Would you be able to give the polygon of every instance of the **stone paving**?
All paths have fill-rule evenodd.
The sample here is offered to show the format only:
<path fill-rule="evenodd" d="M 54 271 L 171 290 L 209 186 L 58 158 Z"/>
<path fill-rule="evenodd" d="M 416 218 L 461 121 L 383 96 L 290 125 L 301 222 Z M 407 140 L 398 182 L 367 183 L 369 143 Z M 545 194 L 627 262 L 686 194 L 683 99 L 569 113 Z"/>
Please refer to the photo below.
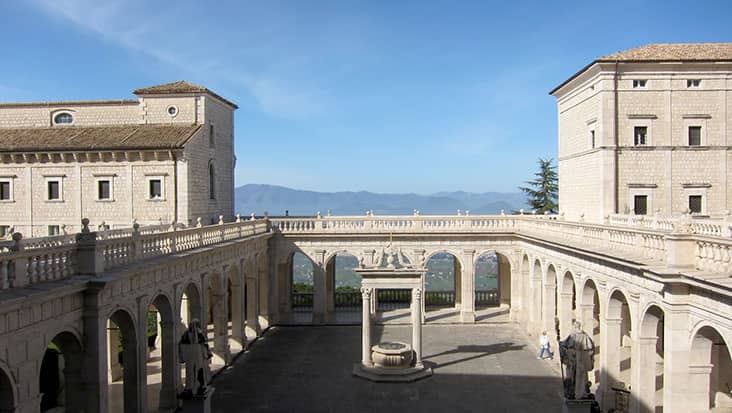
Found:
<path fill-rule="evenodd" d="M 528 343 L 525 335 L 512 323 L 469 325 L 430 324 L 423 326 L 424 360 L 433 363 L 434 376 L 412 383 L 374 383 L 352 376 L 353 365 L 360 360 L 361 326 L 334 326 L 312 327 L 300 326 L 274 327 L 247 352 L 238 357 L 233 366 L 222 371 L 214 380 L 213 412 L 401 412 L 546 412 L 561 412 L 561 380 L 553 362 L 536 359 L 535 346 Z M 402 325 L 375 325 L 375 340 L 384 341 L 396 340 L 409 342 L 411 327 Z"/>

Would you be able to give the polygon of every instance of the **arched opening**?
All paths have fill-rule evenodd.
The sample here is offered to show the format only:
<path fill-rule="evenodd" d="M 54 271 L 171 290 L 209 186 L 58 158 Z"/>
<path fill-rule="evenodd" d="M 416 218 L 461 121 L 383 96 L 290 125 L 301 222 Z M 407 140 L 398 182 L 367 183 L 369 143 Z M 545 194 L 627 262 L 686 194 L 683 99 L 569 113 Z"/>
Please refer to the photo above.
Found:
<path fill-rule="evenodd" d="M 39 390 L 42 395 L 40 405 L 41 412 L 62 408 L 66 411 L 82 411 L 84 407 L 84 397 L 82 393 L 81 376 L 81 363 L 82 359 L 81 344 L 75 335 L 69 332 L 62 332 L 54 337 L 48 345 L 41 363 L 39 378 Z M 2 402 L 0 402 L 0 412 L 7 411 L 2 408 Z"/>
<path fill-rule="evenodd" d="M 295 252 L 290 259 L 291 265 L 290 277 L 291 281 L 290 298 L 291 308 L 293 321 L 298 322 L 304 322 L 308 323 L 312 321 L 312 316 L 314 300 L 314 269 L 313 264 L 309 257 L 299 252 Z"/>
<path fill-rule="evenodd" d="M 358 258 L 346 252 L 338 252 L 328 260 L 326 267 L 326 288 L 328 292 L 327 312 L 331 313 L 335 312 L 337 318 L 343 318 L 337 313 L 354 313 L 355 319 L 360 319 L 360 315 L 362 300 L 360 291 L 361 281 L 361 276 L 353 270 L 359 267 Z"/>
<path fill-rule="evenodd" d="M 732 398 L 730 394 L 730 384 L 732 384 L 732 364 L 728 345 L 717 330 L 709 326 L 704 326 L 694 335 L 691 345 L 689 368 L 689 412 L 706 411 L 710 409 L 719 409 L 719 411 L 729 411 L 732 407 Z"/>
<path fill-rule="evenodd" d="M 14 388 L 11 379 L 4 369 L 0 368 L 0 413 L 15 413 L 15 404 L 16 400 Z"/>
<path fill-rule="evenodd" d="M 110 315 L 108 325 L 108 342 L 109 350 L 108 355 L 110 392 L 109 390 L 110 412 L 137 411 L 143 408 L 142 400 L 144 400 L 141 390 L 138 371 L 139 361 L 137 331 L 133 317 L 126 310 L 120 309 Z M 143 319 L 142 328 L 145 324 Z"/>
<path fill-rule="evenodd" d="M 220 273 L 212 273 L 209 278 L 208 289 L 209 317 L 209 325 L 207 329 L 213 337 L 213 349 L 212 370 L 220 368 L 228 364 L 231 360 L 231 356 L 228 337 L 228 277 Z"/>
<path fill-rule="evenodd" d="M 461 289 L 461 274 L 462 274 L 460 261 L 452 254 L 448 252 L 436 252 L 428 258 L 425 265 L 427 270 L 424 277 L 424 303 L 427 314 L 431 309 L 460 308 L 462 298 L 460 293 Z M 383 290 L 407 295 L 411 295 L 408 291 L 396 290 Z M 409 299 L 407 299 L 407 307 L 409 304 Z"/>
<path fill-rule="evenodd" d="M 152 411 L 168 409 L 173 409 L 177 407 L 177 382 L 179 365 L 176 363 L 177 355 L 176 351 L 178 330 L 175 325 L 179 323 L 174 317 L 173 308 L 169 299 L 163 295 L 157 295 L 150 304 L 147 321 L 148 349 L 146 369 L 148 394 L 152 396 L 148 398 L 148 409 Z"/>
<path fill-rule="evenodd" d="M 180 312 L 181 310 L 180 318 L 183 322 L 186 328 L 187 328 L 193 318 L 202 321 L 202 310 L 200 293 L 195 283 L 190 283 L 186 285 L 181 298 Z"/>
<path fill-rule="evenodd" d="M 543 274 L 540 261 L 536 259 L 532 268 L 530 277 L 531 281 L 530 286 L 530 315 L 529 331 L 534 333 L 541 328 L 543 302 L 542 283 Z"/>
<path fill-rule="evenodd" d="M 499 279 L 499 256 L 494 252 L 488 252 L 480 254 L 475 261 L 475 279 L 474 283 L 475 289 L 475 309 L 498 306 L 500 303 L 500 295 L 501 287 L 505 287 L 505 283 L 501 283 Z"/>
<path fill-rule="evenodd" d="M 597 391 L 598 386 L 600 382 L 600 353 L 602 350 L 600 339 L 601 330 L 600 329 L 600 308 L 599 295 L 597 287 L 593 280 L 588 279 L 585 283 L 582 289 L 581 299 L 578 317 L 581 323 L 583 330 L 590 335 L 595 345 L 595 353 L 593 358 L 594 370 L 589 373 L 593 386 L 593 392 Z M 567 335 L 563 335 L 563 340 Z"/>
<path fill-rule="evenodd" d="M 573 275 L 570 271 L 566 271 L 562 278 L 561 291 L 560 289 L 558 300 L 558 310 L 560 337 L 564 338 L 565 337 L 572 332 L 572 321 L 576 318 L 580 318 L 575 315 L 576 307 L 576 292 Z"/>
<path fill-rule="evenodd" d="M 531 301 L 530 292 L 530 273 L 531 267 L 529 257 L 524 254 L 522 258 L 520 269 L 520 278 L 518 284 L 518 296 L 520 297 L 520 301 L 518 311 L 518 319 L 526 328 L 528 325 L 530 315 L 529 312 L 529 306 Z M 514 309 L 516 308 L 516 303 L 513 303 Z"/>
<path fill-rule="evenodd" d="M 555 320 L 558 316 L 557 305 L 557 273 L 554 265 L 550 264 L 547 268 L 546 274 L 543 281 L 542 298 L 543 307 L 542 308 L 542 330 L 547 331 L 548 333 L 555 330 Z"/>
<path fill-rule="evenodd" d="M 648 308 L 642 317 L 639 331 L 638 356 L 636 361 L 641 364 L 637 367 L 636 389 L 635 393 L 639 399 L 639 411 L 651 413 L 663 413 L 663 390 L 664 378 L 663 374 L 664 364 L 664 314 L 662 309 L 654 305 Z"/>
<path fill-rule="evenodd" d="M 244 307 L 245 301 L 243 297 L 243 291 L 242 272 L 239 265 L 232 265 L 227 272 L 228 277 L 227 294 L 228 303 L 227 307 L 228 311 L 228 321 L 230 324 L 230 334 L 229 345 L 233 352 L 237 353 L 246 347 L 246 337 L 244 333 Z"/>
<path fill-rule="evenodd" d="M 629 386 L 631 377 L 632 357 L 631 351 L 632 349 L 631 330 L 632 322 L 628 302 L 624 294 L 621 291 L 617 290 L 611 294 L 608 306 L 606 323 L 607 327 L 604 333 L 607 337 L 608 348 L 604 349 L 606 353 L 608 376 L 610 380 L 607 383 L 622 382 Z"/>

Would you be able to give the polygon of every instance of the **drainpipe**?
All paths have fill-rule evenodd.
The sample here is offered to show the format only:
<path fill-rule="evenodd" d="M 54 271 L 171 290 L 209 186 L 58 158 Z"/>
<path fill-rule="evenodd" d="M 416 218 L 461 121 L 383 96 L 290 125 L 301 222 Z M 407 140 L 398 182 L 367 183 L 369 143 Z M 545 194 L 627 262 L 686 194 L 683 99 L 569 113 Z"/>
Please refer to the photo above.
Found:
<path fill-rule="evenodd" d="M 614 80 L 614 195 L 614 212 L 615 214 L 619 213 L 619 139 L 619 134 L 618 130 L 619 126 L 618 80 L 618 61 L 615 61 Z"/>
<path fill-rule="evenodd" d="M 177 183 L 178 179 L 177 174 L 177 157 L 174 151 L 170 151 L 171 156 L 173 161 L 173 193 L 174 211 L 174 215 L 173 219 L 174 219 L 177 225 L 178 222 L 178 190 Z"/>

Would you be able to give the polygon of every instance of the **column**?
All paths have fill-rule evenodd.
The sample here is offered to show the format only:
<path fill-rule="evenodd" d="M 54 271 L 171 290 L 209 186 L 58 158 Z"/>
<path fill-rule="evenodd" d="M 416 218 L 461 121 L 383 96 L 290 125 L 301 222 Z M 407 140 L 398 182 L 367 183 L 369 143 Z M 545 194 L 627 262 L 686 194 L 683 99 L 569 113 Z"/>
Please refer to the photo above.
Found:
<path fill-rule="evenodd" d="M 422 368 L 423 366 L 421 356 L 422 358 L 422 316 L 421 312 L 422 306 L 422 291 L 419 287 L 412 289 L 412 303 L 411 307 L 412 315 L 412 345 L 415 355 L 415 368 Z"/>
<path fill-rule="evenodd" d="M 221 275 L 217 275 L 213 287 L 212 303 L 213 307 L 214 341 L 214 352 L 223 359 L 225 364 L 229 364 L 231 360 L 231 356 L 228 341 L 228 315 L 227 306 L 228 302 L 227 281 L 224 276 L 226 268 Z"/>
<path fill-rule="evenodd" d="M 244 333 L 242 316 L 243 312 L 242 303 L 242 296 L 243 292 L 242 281 L 242 272 L 241 269 L 233 276 L 237 278 L 231 283 L 231 319 L 232 327 L 231 334 L 232 338 L 241 344 L 245 349 L 246 345 L 246 337 Z"/>
<path fill-rule="evenodd" d="M 573 316 L 572 309 L 572 292 L 560 292 L 559 308 L 560 328 L 560 337 L 563 338 L 567 336 L 572 330 L 572 320 Z M 583 330 L 591 335 L 592 335 L 592 330 L 591 326 L 587 326 L 581 321 Z M 551 329 L 553 330 L 548 332 L 550 336 L 553 336 L 552 332 L 556 329 Z"/>
<path fill-rule="evenodd" d="M 690 323 L 688 311 L 680 305 L 685 302 L 688 291 L 688 287 L 680 285 L 671 285 L 667 293 L 668 299 L 674 307 L 670 307 L 664 311 L 664 363 L 663 370 L 664 378 L 663 399 L 664 413 L 686 413 L 693 410 L 688 403 L 690 378 L 688 370 L 691 350 L 689 344 L 689 329 Z"/>
<path fill-rule="evenodd" d="M 524 321 L 526 311 L 524 307 L 525 305 L 525 301 L 523 296 L 526 286 L 522 285 L 523 279 L 518 265 L 510 265 L 510 281 L 511 287 L 509 317 L 509 321 L 522 322 L 526 322 Z"/>
<path fill-rule="evenodd" d="M 374 289 L 361 287 L 362 299 L 362 365 L 365 367 L 372 367 L 373 363 L 371 357 L 371 306 L 370 299 Z"/>
<path fill-rule="evenodd" d="M 705 411 L 709 408 L 710 392 L 710 378 L 714 365 L 709 363 L 694 362 L 689 364 L 688 369 L 688 380 L 687 399 L 688 403 L 687 407 L 689 412 L 701 412 Z"/>
<path fill-rule="evenodd" d="M 460 319 L 461 323 L 475 323 L 475 298 L 474 275 L 475 270 L 474 259 L 475 250 L 469 249 L 463 250 L 464 265 L 461 272 L 461 299 Z"/>
<path fill-rule="evenodd" d="M 313 324 L 324 324 L 326 315 L 326 275 L 323 263 L 325 252 L 324 250 L 315 251 L 315 261 L 313 264 L 314 290 L 313 312 L 312 319 Z"/>
<path fill-rule="evenodd" d="M 654 409 L 656 404 L 655 396 L 656 392 L 656 337 L 639 337 L 633 350 L 632 362 L 632 374 L 631 387 L 633 397 L 631 401 L 635 406 L 631 405 L 632 411 L 643 413 L 654 413 Z"/>
<path fill-rule="evenodd" d="M 325 318 L 327 322 L 332 322 L 335 318 L 335 287 L 336 257 L 333 257 L 326 265 L 325 284 L 326 288 L 325 292 L 326 306 L 326 311 Z"/>
<path fill-rule="evenodd" d="M 378 302 L 378 290 L 374 287 L 370 302 L 370 306 L 371 316 L 373 320 L 376 320 L 377 316 Z"/>
<path fill-rule="evenodd" d="M 257 273 L 259 282 L 258 286 L 259 294 L 259 300 L 258 304 L 259 308 L 259 315 L 258 320 L 260 329 L 262 330 L 267 329 L 270 325 L 270 311 L 269 294 L 270 286 L 268 274 L 268 255 L 264 253 L 259 254 Z"/>
<path fill-rule="evenodd" d="M 594 308 L 594 304 L 586 304 L 582 303 L 584 304 L 579 305 L 577 309 L 578 313 L 577 316 L 581 323 L 582 327 L 590 336 L 594 336 Z M 571 332 L 571 327 L 567 328 L 562 328 L 562 339 L 566 336 L 565 332 Z"/>
<path fill-rule="evenodd" d="M 178 357 L 177 351 L 178 347 L 177 338 L 180 334 L 177 330 L 179 323 L 171 321 L 164 321 L 159 324 L 162 330 L 161 361 L 161 386 L 159 398 L 161 409 L 174 409 L 178 407 L 177 395 L 180 382 L 180 365 L 177 361 Z"/>
<path fill-rule="evenodd" d="M 601 343 L 600 362 L 601 366 L 599 368 L 601 372 L 600 385 L 599 389 L 602 394 L 602 406 L 606 407 L 614 405 L 614 395 L 611 388 L 616 382 L 620 380 L 620 362 L 621 324 L 622 320 L 620 318 L 614 319 L 609 319 L 603 316 L 601 319 Z"/>
<path fill-rule="evenodd" d="M 261 332 L 258 315 L 258 286 L 257 277 L 246 277 L 246 291 L 247 295 L 246 304 L 247 307 L 246 312 L 246 322 L 245 333 L 247 340 L 251 341 L 260 336 Z"/>
<path fill-rule="evenodd" d="M 84 298 L 84 308 L 83 321 L 84 325 L 82 362 L 81 387 L 80 391 L 85 395 L 85 410 L 89 412 L 108 412 L 108 385 L 107 360 L 109 351 L 108 346 L 107 333 L 108 319 L 100 314 L 97 307 L 99 298 L 97 293 L 88 288 Z"/>

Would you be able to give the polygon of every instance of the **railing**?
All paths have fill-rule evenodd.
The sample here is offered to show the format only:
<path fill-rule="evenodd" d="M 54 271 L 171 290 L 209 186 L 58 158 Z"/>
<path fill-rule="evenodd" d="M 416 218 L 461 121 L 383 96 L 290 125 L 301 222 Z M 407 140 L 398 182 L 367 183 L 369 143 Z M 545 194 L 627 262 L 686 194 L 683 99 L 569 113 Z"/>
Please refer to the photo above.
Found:
<path fill-rule="evenodd" d="M 377 306 L 379 310 L 389 310 L 401 308 L 408 308 L 411 301 L 411 290 L 407 289 L 387 289 L 383 290 L 377 290 Z"/>
<path fill-rule="evenodd" d="M 312 309 L 314 300 L 314 292 L 291 292 L 292 308 L 295 309 Z"/>
<path fill-rule="evenodd" d="M 336 308 L 360 308 L 362 305 L 362 295 L 360 291 L 336 291 L 334 295 L 334 304 Z"/>
<path fill-rule="evenodd" d="M 496 306 L 500 304 L 499 295 L 498 290 L 492 289 L 494 290 L 479 290 L 475 291 L 475 305 L 488 306 Z"/>
<path fill-rule="evenodd" d="M 726 216 L 716 219 L 705 217 L 697 217 L 693 215 L 670 217 L 658 215 L 636 215 L 614 214 L 607 217 L 607 223 L 611 225 L 638 228 L 642 228 L 667 232 L 672 232 L 680 225 L 689 224 L 691 233 L 699 235 L 718 237 L 732 237 L 732 217 Z"/>
<path fill-rule="evenodd" d="M 729 278 L 729 274 L 732 270 L 732 240 L 726 239 L 716 239 L 708 237 L 695 240 L 694 266 L 697 269 L 705 271 L 716 272 L 726 274 Z"/>
<path fill-rule="evenodd" d="M 455 303 L 455 291 L 425 291 L 425 305 L 430 306 L 453 306 Z"/>
<path fill-rule="evenodd" d="M 309 217 L 287 218 L 283 217 L 271 218 L 273 228 L 284 234 L 355 233 L 411 233 L 434 232 L 472 232 L 477 233 L 490 231 L 503 232 L 510 232 L 516 229 L 519 216 L 512 215 L 504 216 L 425 216 L 416 215 L 412 216 L 392 216 L 378 217 L 374 216 L 354 217 Z"/>

